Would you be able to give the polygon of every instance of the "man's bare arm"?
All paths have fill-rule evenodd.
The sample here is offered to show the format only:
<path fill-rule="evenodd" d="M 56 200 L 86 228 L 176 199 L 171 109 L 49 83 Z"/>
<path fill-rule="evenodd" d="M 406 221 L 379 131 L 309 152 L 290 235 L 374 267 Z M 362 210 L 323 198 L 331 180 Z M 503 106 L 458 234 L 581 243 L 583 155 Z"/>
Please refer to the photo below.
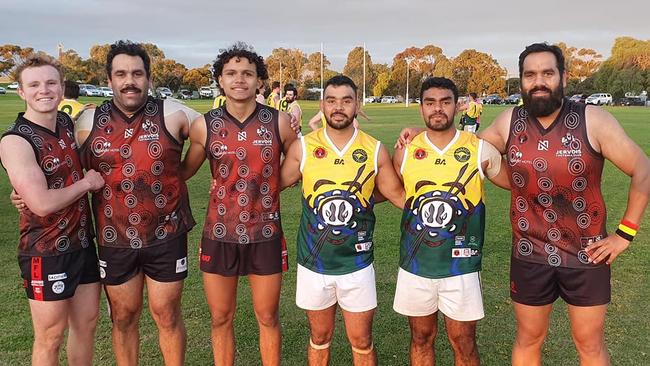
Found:
<path fill-rule="evenodd" d="M 506 145 L 509 133 L 511 115 L 512 117 L 513 108 L 508 108 L 508 109 L 499 114 L 490 126 L 478 133 L 478 137 L 492 144 L 501 154 L 505 154 L 506 150 Z"/>
<path fill-rule="evenodd" d="M 297 138 L 297 133 L 292 127 L 292 119 L 288 113 L 283 112 L 279 111 L 279 131 L 283 147 L 283 152 L 286 156 L 291 145 Z"/>
<path fill-rule="evenodd" d="M 298 182 L 302 175 L 301 170 L 301 163 L 303 160 L 303 156 L 302 139 L 296 139 L 291 145 L 282 163 L 280 176 L 281 188 L 282 190 L 293 185 Z"/>
<path fill-rule="evenodd" d="M 389 200 L 394 206 L 400 209 L 404 208 L 405 196 L 404 188 L 400 179 L 396 173 L 390 156 L 386 148 L 382 145 L 380 145 L 378 155 L 378 173 L 375 181 L 378 189 L 382 196 Z"/>
<path fill-rule="evenodd" d="M 189 134 L 190 146 L 181 164 L 181 168 L 180 175 L 183 180 L 187 180 L 193 176 L 199 169 L 206 158 L 205 142 L 207 137 L 207 129 L 204 116 L 200 115 L 196 120 L 192 122 Z"/>
<path fill-rule="evenodd" d="M 481 152 L 481 158 L 482 169 L 485 175 L 491 182 L 499 187 L 507 190 L 511 189 L 509 178 L 509 171 L 508 166 L 505 160 L 499 152 L 493 145 L 486 141 L 482 141 L 483 145 Z"/>

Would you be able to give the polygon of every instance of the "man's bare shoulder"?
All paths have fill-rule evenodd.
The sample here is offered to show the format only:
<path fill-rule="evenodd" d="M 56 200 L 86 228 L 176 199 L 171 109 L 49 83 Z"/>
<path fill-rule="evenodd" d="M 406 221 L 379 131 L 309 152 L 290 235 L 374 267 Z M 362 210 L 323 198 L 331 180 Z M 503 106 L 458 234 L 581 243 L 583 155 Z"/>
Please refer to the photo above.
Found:
<path fill-rule="evenodd" d="M 96 108 L 89 108 L 82 111 L 78 117 L 75 124 L 75 132 L 84 131 L 89 131 L 92 129 L 95 112 Z"/>

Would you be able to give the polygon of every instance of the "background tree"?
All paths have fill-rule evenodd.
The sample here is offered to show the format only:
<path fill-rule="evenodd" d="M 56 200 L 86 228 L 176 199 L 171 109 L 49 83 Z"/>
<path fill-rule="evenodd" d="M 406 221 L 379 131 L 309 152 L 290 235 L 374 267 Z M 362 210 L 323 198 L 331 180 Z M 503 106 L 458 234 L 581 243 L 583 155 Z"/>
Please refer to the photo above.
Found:
<path fill-rule="evenodd" d="M 497 61 L 490 55 L 473 49 L 469 49 L 464 51 L 452 60 L 453 70 L 453 74 L 452 79 L 458 87 L 460 94 L 466 94 L 470 92 L 475 92 L 479 94 L 503 93 L 507 71 L 499 65 Z"/>
<path fill-rule="evenodd" d="M 65 51 L 64 51 L 59 54 L 59 61 L 62 65 L 65 77 L 66 80 L 77 81 L 85 82 L 87 78 L 87 72 L 85 64 L 83 59 L 79 56 L 75 50 L 70 49 Z"/>
<path fill-rule="evenodd" d="M 280 81 L 282 85 L 290 82 L 297 86 L 303 81 L 303 74 L 307 60 L 305 53 L 298 49 L 275 48 L 272 52 L 266 59 L 267 68 L 269 73 L 270 82 L 275 81 Z M 282 66 L 282 74 L 280 74 L 280 63 Z"/>
<path fill-rule="evenodd" d="M 12 74 L 16 66 L 23 62 L 28 55 L 34 53 L 34 49 L 30 47 L 23 48 L 17 45 L 11 44 L 7 44 L 0 46 L 0 75 L 11 75 L 15 80 L 15 75 Z"/>
<path fill-rule="evenodd" d="M 564 42 L 556 44 L 562 50 L 565 57 L 565 66 L 568 73 L 568 80 L 577 79 L 581 81 L 592 75 L 596 72 L 602 63 L 602 58 L 603 56 L 594 50 L 589 48 L 584 48 L 578 49 L 578 48 L 566 45 Z"/>
<path fill-rule="evenodd" d="M 153 64 L 151 69 L 153 83 L 158 86 L 166 86 L 173 90 L 178 90 L 182 83 L 184 76 L 188 69 L 183 65 L 171 59 L 162 59 Z"/>
<path fill-rule="evenodd" d="M 182 84 L 191 88 L 197 90 L 202 86 L 208 86 L 211 84 L 213 77 L 212 78 L 211 67 L 210 63 L 203 66 L 204 67 L 190 69 L 184 74 Z"/>
<path fill-rule="evenodd" d="M 359 90 L 359 97 L 363 96 L 363 90 L 364 86 L 363 81 L 363 76 L 364 50 L 362 46 L 357 46 L 348 53 L 346 64 L 343 70 L 343 74 L 351 78 L 357 86 Z M 365 55 L 366 57 L 365 63 L 366 77 L 365 81 L 366 81 L 365 87 L 367 93 L 375 83 L 376 77 L 373 67 L 372 58 L 366 49 Z"/>

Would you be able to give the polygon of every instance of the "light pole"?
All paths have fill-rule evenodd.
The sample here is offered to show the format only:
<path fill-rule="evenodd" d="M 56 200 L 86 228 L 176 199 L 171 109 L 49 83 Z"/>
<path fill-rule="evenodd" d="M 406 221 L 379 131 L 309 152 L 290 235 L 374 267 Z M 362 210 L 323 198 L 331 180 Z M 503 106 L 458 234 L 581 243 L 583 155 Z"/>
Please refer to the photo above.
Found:
<path fill-rule="evenodd" d="M 408 107 L 409 105 L 409 68 L 410 64 L 414 59 L 414 57 L 407 57 L 405 58 L 406 66 L 406 92 L 405 106 Z"/>

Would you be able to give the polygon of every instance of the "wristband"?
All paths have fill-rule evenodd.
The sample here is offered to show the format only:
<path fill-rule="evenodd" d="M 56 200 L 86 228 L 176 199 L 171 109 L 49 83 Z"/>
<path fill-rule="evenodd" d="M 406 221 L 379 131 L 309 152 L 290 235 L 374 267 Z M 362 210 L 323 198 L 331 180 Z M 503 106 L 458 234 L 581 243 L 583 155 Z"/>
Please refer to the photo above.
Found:
<path fill-rule="evenodd" d="M 634 236 L 629 234 L 625 232 L 620 229 L 617 229 L 615 232 L 618 236 L 626 240 L 631 242 L 634 238 Z"/>

